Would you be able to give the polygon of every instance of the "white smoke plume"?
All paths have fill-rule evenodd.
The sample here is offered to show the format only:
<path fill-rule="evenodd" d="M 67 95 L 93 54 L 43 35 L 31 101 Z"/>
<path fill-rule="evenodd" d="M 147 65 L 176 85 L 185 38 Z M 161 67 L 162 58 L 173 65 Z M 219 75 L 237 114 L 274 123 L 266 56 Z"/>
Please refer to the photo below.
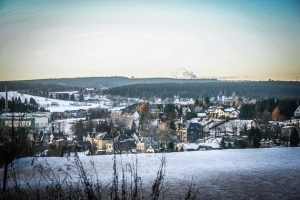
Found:
<path fill-rule="evenodd" d="M 181 68 L 177 70 L 178 71 L 172 74 L 176 77 L 174 78 L 178 78 L 193 79 L 198 77 L 191 71 L 189 71 L 184 68 Z"/>

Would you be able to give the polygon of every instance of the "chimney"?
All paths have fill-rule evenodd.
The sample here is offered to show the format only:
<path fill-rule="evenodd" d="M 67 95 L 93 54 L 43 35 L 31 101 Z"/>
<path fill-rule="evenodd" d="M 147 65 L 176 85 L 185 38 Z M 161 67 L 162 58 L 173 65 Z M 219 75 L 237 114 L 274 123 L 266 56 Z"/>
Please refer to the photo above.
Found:
<path fill-rule="evenodd" d="M 8 110 L 8 94 L 7 87 L 5 84 L 5 109 Z"/>

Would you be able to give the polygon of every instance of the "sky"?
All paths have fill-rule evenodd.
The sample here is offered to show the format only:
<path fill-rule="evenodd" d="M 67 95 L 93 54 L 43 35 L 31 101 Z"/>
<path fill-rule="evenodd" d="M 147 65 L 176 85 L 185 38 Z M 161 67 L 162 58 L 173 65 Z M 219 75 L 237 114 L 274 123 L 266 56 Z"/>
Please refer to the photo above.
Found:
<path fill-rule="evenodd" d="M 141 0 L 104 1 L 96 0 L 0 0 L 0 80 L 24 80 L 52 78 L 120 76 L 140 78 L 149 77 L 188 78 L 216 78 L 224 80 L 300 80 L 300 1 L 253 0 L 249 1 L 231 0 L 215 0 L 205 1 L 187 0 L 183 1 L 169 0 L 155 0 L 151 1 Z"/>

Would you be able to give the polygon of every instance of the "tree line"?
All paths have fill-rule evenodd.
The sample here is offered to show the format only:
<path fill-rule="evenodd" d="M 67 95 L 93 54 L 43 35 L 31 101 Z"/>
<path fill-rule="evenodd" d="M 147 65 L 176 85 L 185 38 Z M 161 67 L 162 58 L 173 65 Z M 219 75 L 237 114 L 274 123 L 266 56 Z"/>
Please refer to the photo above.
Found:
<path fill-rule="evenodd" d="M 149 99 L 155 96 L 163 99 L 168 98 L 173 98 L 175 94 L 183 97 L 195 98 L 208 96 L 206 97 L 227 96 L 231 96 L 233 93 L 241 97 L 253 98 L 262 99 L 266 97 L 285 98 L 300 99 L 300 82 L 272 81 L 262 81 L 258 82 L 254 81 L 226 82 L 219 82 L 205 82 L 201 83 L 197 82 L 193 83 L 166 83 L 144 84 L 138 84 L 122 86 L 115 87 L 110 89 L 103 92 L 105 94 L 118 95 L 126 97 L 137 98 L 145 98 Z"/>
<path fill-rule="evenodd" d="M 13 91 L 19 91 L 28 94 L 36 96 L 48 97 L 49 96 L 49 92 L 66 91 L 74 91 L 79 90 L 79 87 L 75 86 L 67 86 L 59 84 L 51 83 L 53 84 L 36 82 L 26 81 L 1 81 L 0 84 L 0 92 L 4 92 L 5 90 L 5 86 L 7 86 L 8 90 Z"/>
<path fill-rule="evenodd" d="M 218 80 L 216 79 L 179 79 L 158 77 L 156 78 L 137 78 L 131 77 L 131 78 L 119 76 L 110 76 L 108 77 L 87 77 L 65 78 L 42 79 L 31 80 L 13 81 L 8 81 L 4 82 L 7 83 L 11 82 L 14 83 L 18 82 L 18 84 L 27 83 L 31 84 L 35 84 L 37 87 L 39 84 L 52 85 L 57 85 L 58 82 L 60 86 L 64 86 L 68 87 L 69 86 L 74 87 L 72 86 L 81 87 L 91 87 L 95 88 L 100 87 L 109 87 L 107 88 L 126 85 L 146 83 L 148 84 L 157 83 L 169 83 L 173 82 L 175 83 L 198 82 L 214 82 Z M 0 81 L 0 85 L 1 87 L 1 83 Z"/>
<path fill-rule="evenodd" d="M 39 106 L 35 100 L 36 99 L 30 98 L 29 101 L 26 99 L 22 102 L 20 97 L 12 98 L 12 100 L 8 100 L 8 107 L 11 112 L 34 112 L 38 111 L 39 107 Z M 3 110 L 5 107 L 5 99 L 2 97 L 0 100 L 0 110 Z"/>
<path fill-rule="evenodd" d="M 294 99 L 288 99 L 290 98 L 284 99 L 266 98 L 262 100 L 258 100 L 255 104 L 242 104 L 240 110 L 240 118 L 243 119 L 256 119 L 269 120 L 273 119 L 278 120 L 282 120 L 289 119 L 294 116 L 294 111 L 297 109 L 298 105 L 298 101 Z"/>

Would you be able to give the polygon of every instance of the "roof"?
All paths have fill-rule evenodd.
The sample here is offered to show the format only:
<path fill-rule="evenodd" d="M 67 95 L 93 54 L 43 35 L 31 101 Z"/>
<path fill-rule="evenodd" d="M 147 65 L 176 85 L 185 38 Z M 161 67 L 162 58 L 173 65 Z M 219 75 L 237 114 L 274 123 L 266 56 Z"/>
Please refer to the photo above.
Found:
<path fill-rule="evenodd" d="M 195 113 L 199 113 L 202 112 L 203 108 L 204 107 L 195 107 L 194 110 Z"/>
<path fill-rule="evenodd" d="M 191 151 L 198 150 L 198 149 L 200 145 L 201 144 L 193 143 L 183 143 L 182 146 L 184 146 L 184 147 L 187 151 Z"/>
<path fill-rule="evenodd" d="M 144 142 L 145 146 L 153 145 L 157 145 L 157 143 L 150 139 L 149 139 Z"/>
<path fill-rule="evenodd" d="M 78 146 L 83 147 L 91 147 L 92 146 L 90 142 L 91 141 L 77 141 Z"/>
<path fill-rule="evenodd" d="M 146 148 L 147 149 L 151 147 L 155 150 L 159 150 L 159 145 L 155 144 L 149 144 L 151 145 L 147 145 Z"/>
<path fill-rule="evenodd" d="M 211 138 L 204 142 L 199 143 L 199 146 L 203 146 L 208 147 L 215 149 L 219 149 L 220 147 L 221 142 L 223 138 L 219 137 L 215 138 Z"/>
<path fill-rule="evenodd" d="M 64 136 L 62 132 L 58 133 L 52 133 L 54 141 L 55 140 L 61 139 L 66 137 L 65 134 Z"/>
<path fill-rule="evenodd" d="M 225 108 L 224 111 L 227 112 L 231 112 L 236 110 L 232 107 L 228 108 Z"/>
<path fill-rule="evenodd" d="M 77 111 L 78 110 L 67 110 L 63 112 L 71 113 L 75 113 L 76 115 Z"/>
<path fill-rule="evenodd" d="M 200 127 L 200 123 L 196 122 L 190 122 L 189 125 L 188 129 L 189 128 L 193 128 L 194 127 L 199 129 Z"/>
<path fill-rule="evenodd" d="M 123 141 L 129 139 L 129 137 L 125 134 L 120 134 L 118 138 L 118 141 Z"/>
<path fill-rule="evenodd" d="M 88 135 L 92 138 L 94 138 L 100 140 L 110 140 L 111 138 L 109 133 L 107 132 L 89 132 L 86 134 L 86 138 Z"/>

